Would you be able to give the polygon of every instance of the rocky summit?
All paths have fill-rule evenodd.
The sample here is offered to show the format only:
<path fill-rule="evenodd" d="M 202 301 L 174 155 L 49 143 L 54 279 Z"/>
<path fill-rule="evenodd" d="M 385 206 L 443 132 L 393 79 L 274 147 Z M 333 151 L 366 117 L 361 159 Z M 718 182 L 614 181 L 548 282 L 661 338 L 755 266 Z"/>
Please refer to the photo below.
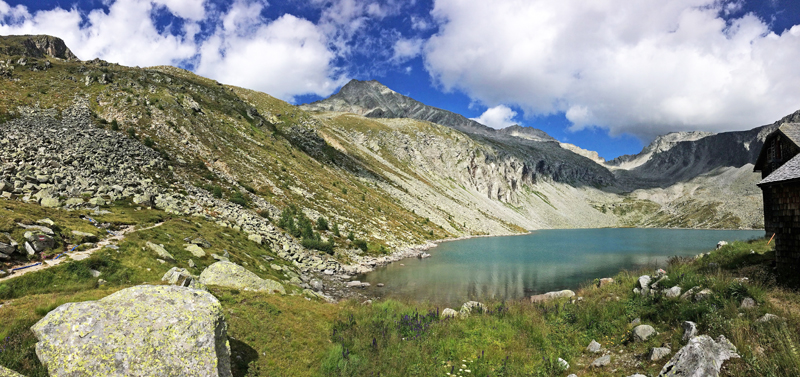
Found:
<path fill-rule="evenodd" d="M 230 376 L 230 350 L 227 338 L 227 328 L 220 304 L 212 295 L 204 291 L 174 286 L 138 286 L 119 291 L 98 301 L 64 304 L 51 312 L 31 328 L 38 340 L 36 354 L 51 376 L 101 375 L 148 376 Z"/>

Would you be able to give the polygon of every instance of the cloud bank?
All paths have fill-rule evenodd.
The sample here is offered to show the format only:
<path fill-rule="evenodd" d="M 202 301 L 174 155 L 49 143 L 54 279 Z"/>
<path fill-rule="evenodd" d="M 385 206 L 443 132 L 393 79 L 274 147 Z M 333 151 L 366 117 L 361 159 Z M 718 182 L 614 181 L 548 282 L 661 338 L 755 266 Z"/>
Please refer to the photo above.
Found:
<path fill-rule="evenodd" d="M 778 33 L 771 32 L 767 23 L 752 14 L 735 15 L 741 8 L 741 2 L 718 0 L 640 0 L 596 1 L 502 0 L 491 2 L 456 0 L 437 0 L 431 13 L 439 26 L 438 32 L 426 42 L 423 53 L 426 68 L 434 80 L 446 90 L 460 90 L 484 105 L 513 104 L 520 106 L 528 117 L 563 112 L 572 123 L 573 131 L 595 126 L 607 129 L 614 135 L 627 132 L 645 139 L 670 131 L 699 129 L 713 131 L 749 128 L 772 122 L 800 108 L 800 70 L 796 69 L 800 56 L 800 25 Z"/>

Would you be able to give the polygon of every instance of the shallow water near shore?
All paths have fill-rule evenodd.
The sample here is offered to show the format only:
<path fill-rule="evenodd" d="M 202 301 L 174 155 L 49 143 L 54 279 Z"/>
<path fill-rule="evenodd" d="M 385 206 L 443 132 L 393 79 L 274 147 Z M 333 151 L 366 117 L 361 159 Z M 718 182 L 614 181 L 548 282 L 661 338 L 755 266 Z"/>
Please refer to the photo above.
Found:
<path fill-rule="evenodd" d="M 625 269 L 632 270 L 644 267 L 664 266 L 670 256 L 692 256 L 713 250 L 719 241 L 745 240 L 764 237 L 764 230 L 719 230 L 606 228 L 598 229 L 539 230 L 526 235 L 501 237 L 482 237 L 443 243 L 428 251 L 433 257 L 425 259 L 406 259 L 378 269 L 359 278 L 372 284 L 369 290 L 372 295 L 383 297 L 408 298 L 445 305 L 458 305 L 467 300 L 492 300 L 517 299 L 549 291 L 578 288 L 582 284 L 597 278 L 609 277 Z M 377 288 L 376 283 L 384 283 L 385 287 Z"/>

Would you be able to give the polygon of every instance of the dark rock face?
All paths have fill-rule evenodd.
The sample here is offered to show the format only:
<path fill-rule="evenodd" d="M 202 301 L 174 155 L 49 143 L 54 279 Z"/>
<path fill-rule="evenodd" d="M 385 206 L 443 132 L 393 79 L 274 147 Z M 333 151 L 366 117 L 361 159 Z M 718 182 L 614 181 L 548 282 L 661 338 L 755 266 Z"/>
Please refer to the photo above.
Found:
<path fill-rule="evenodd" d="M 71 61 L 77 61 L 79 60 L 66 45 L 62 39 L 46 35 L 25 35 L 21 36 L 4 37 L 0 46 L 0 54 L 11 55 L 19 55 L 36 58 L 42 58 L 49 56 Z"/>

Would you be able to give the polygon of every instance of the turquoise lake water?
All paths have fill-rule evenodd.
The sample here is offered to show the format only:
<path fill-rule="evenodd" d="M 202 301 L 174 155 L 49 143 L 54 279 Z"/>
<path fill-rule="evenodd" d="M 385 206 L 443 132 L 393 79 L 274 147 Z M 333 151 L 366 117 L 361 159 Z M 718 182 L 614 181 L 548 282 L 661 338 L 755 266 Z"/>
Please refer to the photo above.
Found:
<path fill-rule="evenodd" d="M 745 240 L 764 237 L 764 230 L 706 230 L 672 229 L 603 228 L 598 229 L 541 230 L 518 236 L 476 238 L 442 243 L 429 251 L 431 258 L 402 260 L 360 277 L 362 281 L 371 282 L 370 291 L 383 297 L 408 297 L 423 301 L 456 305 L 466 300 L 517 299 L 554 290 L 578 288 L 581 284 L 596 278 L 610 277 L 624 269 L 665 266 L 669 256 L 692 256 L 714 249 L 718 241 Z M 376 283 L 385 283 L 385 288 L 375 288 Z"/>

